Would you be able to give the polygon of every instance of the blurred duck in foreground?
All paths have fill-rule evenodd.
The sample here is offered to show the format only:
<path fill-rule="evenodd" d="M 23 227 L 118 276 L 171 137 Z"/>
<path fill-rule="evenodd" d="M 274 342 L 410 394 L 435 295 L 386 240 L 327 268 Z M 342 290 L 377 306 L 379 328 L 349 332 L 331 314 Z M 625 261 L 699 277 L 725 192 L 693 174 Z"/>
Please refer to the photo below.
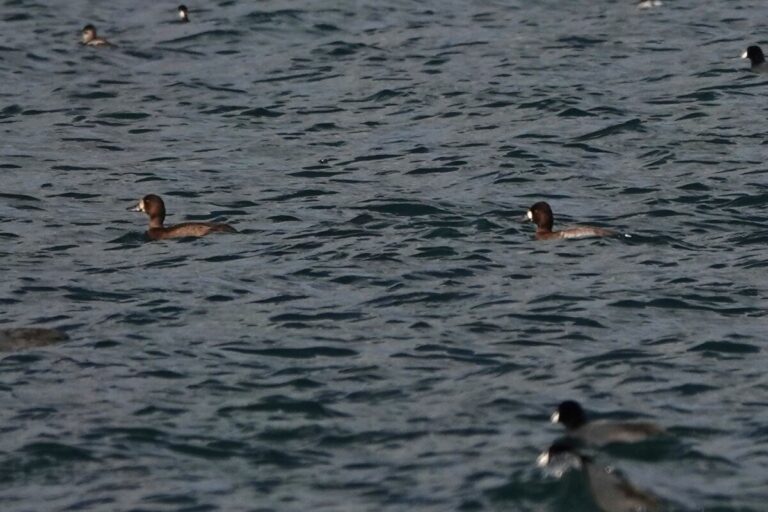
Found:
<path fill-rule="evenodd" d="M 658 498 L 635 487 L 626 478 L 613 468 L 609 466 L 603 466 L 595 462 L 593 458 L 579 453 L 574 445 L 566 441 L 561 441 L 554 444 L 537 458 L 537 465 L 558 478 L 570 470 L 580 471 L 586 479 L 590 494 L 600 510 L 604 512 L 656 512 L 661 510 Z"/>

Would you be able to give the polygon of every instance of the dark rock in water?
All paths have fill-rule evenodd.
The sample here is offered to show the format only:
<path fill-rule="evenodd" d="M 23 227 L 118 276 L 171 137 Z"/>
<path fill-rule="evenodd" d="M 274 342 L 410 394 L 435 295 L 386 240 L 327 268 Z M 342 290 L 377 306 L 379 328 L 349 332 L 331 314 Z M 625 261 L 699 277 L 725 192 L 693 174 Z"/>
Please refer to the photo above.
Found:
<path fill-rule="evenodd" d="M 68 340 L 70 338 L 64 333 L 55 329 L 39 328 L 35 328 L 18 328 L 0 329 L 0 352 L 5 351 L 12 351 L 45 346 L 59 342 Z"/>

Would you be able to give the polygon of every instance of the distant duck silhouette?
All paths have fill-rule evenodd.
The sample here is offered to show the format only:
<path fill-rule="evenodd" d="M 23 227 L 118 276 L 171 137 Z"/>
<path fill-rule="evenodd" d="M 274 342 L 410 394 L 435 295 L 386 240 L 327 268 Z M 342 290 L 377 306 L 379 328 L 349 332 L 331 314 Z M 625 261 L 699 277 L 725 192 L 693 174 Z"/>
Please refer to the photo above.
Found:
<path fill-rule="evenodd" d="M 598 446 L 613 443 L 630 443 L 639 442 L 655 436 L 663 435 L 665 431 L 660 427 L 650 422 L 616 422 L 603 420 L 589 421 L 581 405 L 575 401 L 569 400 L 561 403 L 551 417 L 552 423 L 561 423 L 566 427 L 567 435 L 588 444 Z"/>
<path fill-rule="evenodd" d="M 183 4 L 178 6 L 178 14 L 181 22 L 189 22 L 188 8 L 184 5 Z"/>
<path fill-rule="evenodd" d="M 586 478 L 590 494 L 597 505 L 602 512 L 655 512 L 659 510 L 661 505 L 656 497 L 635 487 L 622 475 L 611 467 L 601 465 L 595 462 L 593 458 L 579 453 L 575 445 L 566 441 L 560 441 L 551 446 L 537 458 L 537 466 L 551 470 L 558 477 L 570 470 L 581 471 Z"/>
<path fill-rule="evenodd" d="M 153 240 L 157 240 L 170 238 L 191 237 L 200 237 L 214 232 L 237 233 L 236 229 L 227 224 L 213 223 L 191 222 L 178 224 L 170 227 L 164 227 L 164 222 L 166 214 L 165 206 L 163 201 L 158 195 L 150 194 L 143 197 L 135 207 L 129 208 L 132 211 L 140 211 L 146 213 L 149 218 L 149 228 L 147 232 L 148 237 Z"/>
<path fill-rule="evenodd" d="M 763 53 L 763 52 L 759 46 L 754 45 L 748 47 L 743 53 L 741 57 L 743 59 L 749 59 L 751 63 L 751 71 L 759 73 L 768 73 L 768 64 Z"/>
<path fill-rule="evenodd" d="M 93 25 L 89 24 L 82 29 L 82 36 L 81 43 L 86 46 L 103 47 L 115 46 L 109 42 L 105 39 L 97 36 L 96 28 Z"/>
<path fill-rule="evenodd" d="M 10 351 L 41 347 L 68 340 L 69 338 L 65 333 L 55 329 L 32 327 L 22 327 L 20 328 L 12 328 L 0 329 L 0 351 Z"/>

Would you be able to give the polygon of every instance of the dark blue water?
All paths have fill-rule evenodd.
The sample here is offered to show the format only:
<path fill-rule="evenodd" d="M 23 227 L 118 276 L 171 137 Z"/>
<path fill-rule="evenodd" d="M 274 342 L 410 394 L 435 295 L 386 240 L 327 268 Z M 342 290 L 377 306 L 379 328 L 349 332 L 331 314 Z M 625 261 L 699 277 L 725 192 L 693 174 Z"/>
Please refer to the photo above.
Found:
<path fill-rule="evenodd" d="M 767 78 L 751 74 L 739 55 L 749 43 L 768 43 L 764 3 L 669 1 L 663 7 L 639 11 L 631 1 L 221 2 L 190 6 L 192 24 L 175 23 L 175 3 L 8 0 L 0 7 L 0 327 L 41 326 L 66 331 L 70 341 L 0 354 L 0 500 L 4 511 L 460 510 L 573 511 L 595 510 L 580 482 L 550 478 L 532 462 L 562 431 L 546 422 L 556 403 L 573 397 L 604 417 L 650 419 L 670 429 L 674 439 L 595 454 L 676 510 L 765 510 L 768 421 L 765 337 L 768 200 L 766 149 Z M 125 210 L 148 192 L 164 196 L 171 221 L 229 221 L 242 234 L 146 243 L 146 217 Z M 533 227 L 517 221 L 539 199 L 552 203 L 558 222 L 608 225 L 632 237 L 548 243 L 533 242 Z M 88 22 L 119 47 L 102 50 L 77 46 L 79 30 Z"/>

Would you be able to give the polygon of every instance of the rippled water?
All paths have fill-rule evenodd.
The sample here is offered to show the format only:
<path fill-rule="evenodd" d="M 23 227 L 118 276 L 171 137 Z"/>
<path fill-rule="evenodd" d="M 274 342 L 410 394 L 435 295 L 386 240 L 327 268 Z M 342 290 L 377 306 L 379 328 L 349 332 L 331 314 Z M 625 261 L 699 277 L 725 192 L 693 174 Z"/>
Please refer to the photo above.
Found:
<path fill-rule="evenodd" d="M 764 511 L 768 457 L 765 355 L 768 220 L 765 154 L 768 78 L 750 74 L 738 57 L 747 44 L 766 42 L 764 3 L 673 1 L 655 9 L 637 10 L 631 1 L 233 2 L 190 4 L 192 24 L 175 23 L 175 3 L 7 0 L 0 11 L 1 327 L 40 326 L 64 329 L 70 342 L 2 354 L 0 361 L 0 496 L 3 510 L 392 510 L 593 511 L 583 486 L 571 479 L 554 480 L 533 467 L 534 457 L 562 432 L 546 422 L 554 405 L 574 397 L 602 416 L 650 419 L 668 427 L 675 438 L 596 454 L 677 510 Z M 144 216 L 124 211 L 147 192 L 165 197 L 171 221 L 220 220 L 234 224 L 243 234 L 147 243 Z M 613 226 L 632 237 L 537 244 L 519 217 L 538 199 L 551 202 L 561 224 L 580 222 Z M 79 29 L 90 21 L 119 48 L 100 50 L 78 47 Z"/>

